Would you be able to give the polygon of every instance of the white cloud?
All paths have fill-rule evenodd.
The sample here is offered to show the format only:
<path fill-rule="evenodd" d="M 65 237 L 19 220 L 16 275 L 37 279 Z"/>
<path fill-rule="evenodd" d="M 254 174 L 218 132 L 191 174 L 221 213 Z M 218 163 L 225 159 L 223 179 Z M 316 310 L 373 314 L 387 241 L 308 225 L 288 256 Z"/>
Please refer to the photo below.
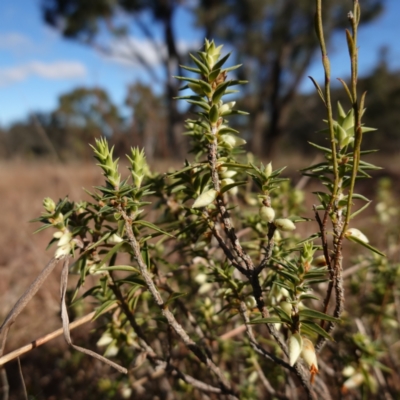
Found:
<path fill-rule="evenodd" d="M 130 66 L 143 67 L 143 64 L 140 62 L 139 57 L 149 66 L 154 67 L 161 65 L 162 61 L 167 57 L 167 49 L 164 43 L 158 41 L 155 43 L 146 39 L 139 39 L 132 37 L 125 39 L 118 39 L 114 41 L 110 47 L 111 51 L 110 58 L 124 64 L 129 64 Z M 183 40 L 178 40 L 177 45 L 180 54 L 185 54 L 189 51 L 201 47 L 200 43 L 194 42 L 190 42 Z"/>
<path fill-rule="evenodd" d="M 142 63 L 139 61 L 139 57 L 147 64 L 151 66 L 155 66 L 159 64 L 166 55 L 166 48 L 160 43 L 156 43 L 156 45 L 152 42 L 148 40 L 140 40 L 132 37 L 125 39 L 120 39 L 113 42 L 111 46 L 111 58 L 120 62 L 136 66 L 142 66 Z"/>
<path fill-rule="evenodd" d="M 18 66 L 0 69 L 0 86 L 5 86 L 14 83 L 22 81 L 32 76 L 42 77 L 40 78 L 57 80 L 77 78 L 86 76 L 87 71 L 85 66 L 81 62 L 67 61 L 59 61 L 50 63 L 46 63 L 38 61 L 31 61 L 31 62 Z"/>
<path fill-rule="evenodd" d="M 21 51 L 25 51 L 32 48 L 33 44 L 29 37 L 19 33 L 15 32 L 10 32 L 8 33 L 4 33 L 0 34 L 0 49 L 5 50 L 10 50 L 14 52 L 20 53 Z"/>

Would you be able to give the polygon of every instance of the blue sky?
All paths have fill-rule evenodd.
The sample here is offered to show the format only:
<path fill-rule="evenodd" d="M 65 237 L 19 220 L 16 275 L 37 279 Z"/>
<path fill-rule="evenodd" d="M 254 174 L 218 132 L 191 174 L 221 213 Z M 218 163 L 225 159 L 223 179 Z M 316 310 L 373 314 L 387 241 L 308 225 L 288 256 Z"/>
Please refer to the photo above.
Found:
<path fill-rule="evenodd" d="M 122 106 L 126 90 L 126 85 L 135 81 L 149 81 L 148 75 L 137 65 L 128 64 L 119 60 L 111 59 L 75 42 L 62 39 L 60 35 L 42 22 L 39 8 L 40 0 L 0 0 L 0 125 L 5 126 L 33 111 L 50 111 L 56 107 L 58 96 L 69 91 L 78 86 L 100 86 L 107 90 L 116 104 Z M 386 12 L 373 23 L 360 29 L 359 35 L 360 51 L 360 74 L 368 74 L 376 64 L 379 48 L 385 44 L 389 49 L 389 63 L 392 69 L 400 69 L 400 24 L 398 20 L 400 13 L 400 0 L 386 0 Z M 189 14 L 181 10 L 175 19 L 180 22 L 175 24 L 176 33 L 182 48 L 200 44 L 203 38 L 203 31 L 194 29 Z M 330 54 L 333 77 L 348 77 L 348 54 L 344 45 L 345 41 L 344 34 L 337 34 L 333 39 Z M 144 37 L 138 36 L 133 44 L 146 49 L 145 55 L 149 62 L 155 62 L 156 56 L 148 49 Z M 323 77 L 320 65 L 316 59 L 306 75 L 313 75 L 318 81 Z M 306 78 L 302 84 L 302 90 L 306 91 L 312 88 Z M 159 36 L 159 31 L 154 27 L 155 34 Z"/>

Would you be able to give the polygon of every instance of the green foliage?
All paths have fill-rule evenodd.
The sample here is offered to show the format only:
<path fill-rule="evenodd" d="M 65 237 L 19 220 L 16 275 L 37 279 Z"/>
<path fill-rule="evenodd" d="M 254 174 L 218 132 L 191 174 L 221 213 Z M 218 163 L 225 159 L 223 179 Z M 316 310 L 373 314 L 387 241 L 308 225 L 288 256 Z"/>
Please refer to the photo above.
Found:
<path fill-rule="evenodd" d="M 353 216 L 362 212 L 369 200 L 355 191 L 356 183 L 377 167 L 362 160 L 361 141 L 366 128 L 362 124 L 365 95 L 358 99 L 356 70 L 357 56 L 356 36 L 359 17 L 359 3 L 354 2 L 349 43 L 353 75 L 346 92 L 353 107 L 346 113 L 339 103 L 336 121 L 333 116 L 328 61 L 324 65 L 327 85 L 319 90 L 327 111 L 329 147 L 314 145 L 325 160 L 302 170 L 304 174 L 317 180 L 321 188 L 316 194 L 313 218 L 300 217 L 304 211 L 304 193 L 281 177 L 284 167 L 274 170 L 271 163 L 263 165 L 241 151 L 245 142 L 238 131 L 230 126 L 229 116 L 242 113 L 231 100 L 232 88 L 247 82 L 230 77 L 230 71 L 238 67 L 224 68 L 230 54 L 222 56 L 223 48 L 206 39 L 203 48 L 191 57 L 194 66 L 184 67 L 192 75 L 176 77 L 190 93 L 179 97 L 195 107 L 195 117 L 187 121 L 187 130 L 195 160 L 185 162 L 180 170 L 161 174 L 150 171 L 143 151 L 134 147 L 128 156 L 130 175 L 121 173 L 106 139 L 97 140 L 92 150 L 105 177 L 105 185 L 95 188 L 91 201 L 75 203 L 67 198 L 56 203 L 47 197 L 44 201 L 45 212 L 38 220 L 57 230 L 51 243 L 57 242 L 56 259 L 75 258 L 70 271 L 80 275 L 73 296 L 74 304 L 90 299 L 96 306 L 95 317 L 106 321 L 97 345 L 104 349 L 104 355 L 130 367 L 130 373 L 137 378 L 156 369 L 165 372 L 167 386 L 182 397 L 200 398 L 202 392 L 241 398 L 287 397 L 293 375 L 300 384 L 299 389 L 308 399 L 336 397 L 338 384 L 344 393 L 359 388 L 375 393 L 378 384 L 384 386 L 384 377 L 373 378 L 377 370 L 387 373 L 389 369 L 380 360 L 386 354 L 380 338 L 393 342 L 395 335 L 386 332 L 380 318 L 390 325 L 398 296 L 396 288 L 399 269 L 368 243 L 367 237 L 359 230 L 350 226 Z M 344 259 L 348 259 L 346 238 L 376 253 L 360 253 L 368 268 L 367 279 L 358 279 L 350 286 L 353 293 L 362 290 L 370 310 L 363 316 L 358 309 L 344 312 Z M 122 377 L 112 382 L 102 382 L 102 387 L 113 395 L 119 390 L 139 390 L 133 382 Z M 381 190 L 380 218 L 391 210 L 389 192 Z M 317 1 L 316 27 L 322 28 L 321 2 Z M 322 54 L 327 57 L 323 34 L 318 30 Z M 96 283 L 88 289 L 88 277 L 92 276 Z M 389 297 L 384 296 L 388 285 L 392 290 Z M 351 296 L 346 303 L 355 306 Z M 324 361 L 319 372 L 318 360 Z M 331 384 L 329 375 L 337 381 Z"/>

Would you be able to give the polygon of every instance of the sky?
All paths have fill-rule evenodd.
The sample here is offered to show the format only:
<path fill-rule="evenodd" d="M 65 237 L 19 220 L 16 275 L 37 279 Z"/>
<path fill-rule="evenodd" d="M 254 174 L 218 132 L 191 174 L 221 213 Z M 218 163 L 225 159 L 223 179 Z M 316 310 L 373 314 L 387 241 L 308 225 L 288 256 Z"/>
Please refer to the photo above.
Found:
<path fill-rule="evenodd" d="M 136 82 L 150 83 L 150 78 L 138 64 L 130 64 L 120 59 L 110 58 L 86 46 L 64 39 L 54 30 L 42 22 L 40 11 L 40 0 L 0 0 L 0 126 L 6 126 L 25 117 L 32 112 L 46 112 L 56 109 L 59 95 L 69 92 L 79 86 L 93 87 L 98 86 L 106 89 L 116 105 L 123 106 L 127 85 Z M 379 49 L 383 46 L 387 46 L 389 50 L 388 59 L 391 70 L 400 69 L 400 26 L 398 19 L 400 12 L 400 0 L 386 0 L 386 11 L 371 24 L 360 28 L 359 35 L 360 50 L 359 54 L 360 68 L 360 75 L 367 75 L 372 71 L 378 59 Z M 175 17 L 175 32 L 182 51 L 192 46 L 199 47 L 203 40 L 203 31 L 193 28 L 193 21 L 190 14 L 184 10 L 179 10 Z M 330 50 L 332 76 L 346 78 L 348 74 L 348 53 L 345 44 L 344 32 L 334 36 Z M 155 63 L 157 57 L 146 44 L 146 40 L 141 34 L 133 32 L 135 36 L 131 43 L 141 49 L 147 49 L 143 54 L 150 63 Z M 320 82 L 323 76 L 322 68 L 317 57 L 305 75 L 311 75 Z M 309 91 L 313 87 L 306 77 L 301 85 L 301 91 Z M 151 27 L 156 36 L 162 34 L 155 25 Z"/>

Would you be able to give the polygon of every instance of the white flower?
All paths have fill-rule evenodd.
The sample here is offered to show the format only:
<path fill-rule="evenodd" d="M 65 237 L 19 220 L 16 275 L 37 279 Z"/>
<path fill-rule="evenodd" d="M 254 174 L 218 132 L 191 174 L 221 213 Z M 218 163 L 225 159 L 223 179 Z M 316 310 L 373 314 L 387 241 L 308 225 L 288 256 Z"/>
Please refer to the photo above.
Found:
<path fill-rule="evenodd" d="M 312 381 L 314 376 L 318 371 L 318 367 L 317 358 L 314 346 L 312 342 L 308 339 L 307 338 L 303 338 L 303 345 L 301 355 L 303 359 L 306 363 L 307 364 L 312 375 L 311 376 Z"/>
<path fill-rule="evenodd" d="M 259 212 L 260 218 L 265 221 L 270 223 L 271 222 L 274 220 L 275 216 L 275 212 L 273 208 L 271 207 L 265 206 L 261 206 Z"/>
<path fill-rule="evenodd" d="M 211 189 L 203 193 L 197 198 L 192 206 L 192 208 L 200 208 L 205 207 L 209 205 L 216 199 L 217 195 L 217 191 L 215 189 Z"/>
<path fill-rule="evenodd" d="M 108 331 L 107 331 L 103 333 L 103 334 L 97 342 L 96 345 L 99 347 L 101 347 L 109 345 L 113 340 L 113 338 Z"/>
<path fill-rule="evenodd" d="M 293 366 L 296 362 L 300 355 L 302 350 L 303 340 L 299 333 L 295 333 L 290 336 L 289 341 L 289 362 L 290 366 Z"/>
<path fill-rule="evenodd" d="M 348 390 L 351 390 L 356 388 L 360 386 L 364 381 L 364 376 L 361 372 L 357 372 L 345 381 L 342 387 L 342 393 L 347 393 Z"/>
<path fill-rule="evenodd" d="M 291 231 L 295 229 L 296 229 L 296 227 L 294 223 L 289 219 L 276 219 L 274 222 L 276 228 L 282 231 Z"/>
<path fill-rule="evenodd" d="M 355 238 L 363 242 L 368 243 L 369 241 L 367 237 L 359 230 L 355 228 L 351 228 L 346 231 L 345 236 L 349 238 L 349 239 L 354 238 Z"/>
<path fill-rule="evenodd" d="M 204 284 L 207 280 L 207 275 L 203 273 L 198 274 L 195 278 L 195 281 L 200 285 Z"/>
<path fill-rule="evenodd" d="M 72 236 L 71 232 L 67 229 L 65 229 L 64 232 L 58 231 L 60 232 L 56 232 L 53 236 L 56 238 L 60 238 L 57 244 L 57 249 L 55 253 L 55 259 L 59 259 L 66 255 L 69 255 L 72 249 Z"/>
<path fill-rule="evenodd" d="M 117 244 L 121 242 L 123 242 L 123 240 L 119 235 L 115 234 L 111 235 L 107 240 L 107 243 L 112 244 Z"/>

